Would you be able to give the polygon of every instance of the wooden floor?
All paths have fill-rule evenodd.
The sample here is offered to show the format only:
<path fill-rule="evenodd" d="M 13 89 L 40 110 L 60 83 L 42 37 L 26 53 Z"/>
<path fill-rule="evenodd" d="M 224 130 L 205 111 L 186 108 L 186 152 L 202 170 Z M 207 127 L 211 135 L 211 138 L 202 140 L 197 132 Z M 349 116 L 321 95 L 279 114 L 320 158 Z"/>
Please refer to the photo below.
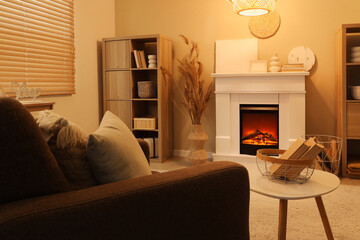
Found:
<path fill-rule="evenodd" d="M 184 157 L 171 157 L 173 158 L 169 159 L 162 163 L 150 162 L 150 166 L 151 170 L 159 172 L 162 172 L 184 168 L 191 166 L 191 163 L 187 161 L 188 160 Z"/>

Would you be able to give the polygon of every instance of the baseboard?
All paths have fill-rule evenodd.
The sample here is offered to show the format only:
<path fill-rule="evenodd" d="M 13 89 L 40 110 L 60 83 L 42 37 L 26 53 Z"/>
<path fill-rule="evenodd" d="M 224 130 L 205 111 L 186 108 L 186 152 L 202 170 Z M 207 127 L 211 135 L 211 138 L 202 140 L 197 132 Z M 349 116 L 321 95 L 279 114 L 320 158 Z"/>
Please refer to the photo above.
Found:
<path fill-rule="evenodd" d="M 188 150 L 173 150 L 173 156 L 176 157 L 187 157 L 187 155 L 188 155 L 190 151 Z M 207 152 L 209 159 L 213 160 L 211 159 L 213 159 L 212 153 L 213 154 L 212 152 Z"/>

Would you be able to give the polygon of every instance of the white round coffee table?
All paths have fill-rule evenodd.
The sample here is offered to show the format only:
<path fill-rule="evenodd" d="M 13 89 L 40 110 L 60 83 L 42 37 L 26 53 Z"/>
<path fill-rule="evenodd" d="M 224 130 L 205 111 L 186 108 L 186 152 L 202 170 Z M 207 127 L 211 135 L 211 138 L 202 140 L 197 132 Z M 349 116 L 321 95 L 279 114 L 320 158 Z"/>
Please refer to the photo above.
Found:
<path fill-rule="evenodd" d="M 339 186 L 340 182 L 339 178 L 335 175 L 330 173 L 318 170 L 315 170 L 312 176 L 309 180 L 302 184 L 277 180 L 271 180 L 266 177 L 261 175 L 260 172 L 254 169 L 254 165 L 250 166 L 247 164 L 243 164 L 249 170 L 250 184 L 250 190 L 257 193 L 270 197 L 280 199 L 279 211 L 278 239 L 286 239 L 287 208 L 288 200 L 315 198 L 322 220 L 325 230 L 328 239 L 334 239 L 332 233 L 325 209 L 321 196 L 335 190 Z"/>

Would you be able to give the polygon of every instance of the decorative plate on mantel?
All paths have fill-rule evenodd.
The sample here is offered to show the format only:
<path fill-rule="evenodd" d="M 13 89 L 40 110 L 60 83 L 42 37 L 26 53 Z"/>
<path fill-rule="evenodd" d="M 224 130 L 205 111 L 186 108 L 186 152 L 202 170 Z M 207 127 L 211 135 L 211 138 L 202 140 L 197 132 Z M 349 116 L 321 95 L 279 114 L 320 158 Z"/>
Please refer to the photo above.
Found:
<path fill-rule="evenodd" d="M 249 23 L 249 28 L 252 34 L 257 37 L 260 38 L 267 38 L 273 36 L 278 30 L 280 26 L 280 15 L 275 11 L 274 11 L 267 14 L 259 16 L 251 17 Z"/>
<path fill-rule="evenodd" d="M 291 50 L 288 56 L 288 61 L 290 64 L 303 63 L 306 71 L 310 71 L 313 66 L 314 66 L 315 62 L 315 56 L 312 50 L 306 47 L 302 46 L 298 47 L 297 47 Z"/>

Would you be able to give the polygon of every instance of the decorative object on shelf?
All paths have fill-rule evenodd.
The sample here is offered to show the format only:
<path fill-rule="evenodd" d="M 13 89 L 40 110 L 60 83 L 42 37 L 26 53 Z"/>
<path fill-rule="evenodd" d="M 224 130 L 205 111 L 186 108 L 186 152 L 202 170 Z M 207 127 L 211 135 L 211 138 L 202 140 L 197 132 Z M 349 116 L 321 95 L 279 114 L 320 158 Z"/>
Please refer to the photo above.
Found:
<path fill-rule="evenodd" d="M 258 16 L 267 14 L 274 11 L 275 9 L 275 0 L 227 0 L 231 3 L 232 1 L 234 12 L 240 15 L 245 16 Z"/>
<path fill-rule="evenodd" d="M 157 126 L 156 125 L 156 117 L 144 117 L 140 118 L 134 118 L 134 129 L 145 130 L 155 130 Z"/>
<path fill-rule="evenodd" d="M 268 38 L 274 35 L 278 30 L 280 26 L 281 21 L 280 16 L 276 11 L 273 11 L 269 13 L 268 14 L 259 16 L 253 17 L 249 20 L 249 27 L 250 31 L 255 37 L 260 38 Z"/>
<path fill-rule="evenodd" d="M 351 95 L 353 99 L 358 100 L 360 99 L 360 86 L 351 86 Z"/>
<path fill-rule="evenodd" d="M 150 98 L 154 97 L 155 93 L 154 81 L 139 81 L 137 82 L 138 90 L 138 96 L 141 98 Z"/>
<path fill-rule="evenodd" d="M 206 162 L 208 159 L 206 152 L 203 148 L 207 138 L 204 136 L 205 132 L 201 133 L 203 129 L 201 119 L 213 93 L 214 82 L 212 81 L 207 87 L 202 77 L 203 69 L 203 65 L 199 60 L 199 52 L 198 43 L 190 40 L 183 35 L 180 35 L 189 49 L 189 53 L 182 59 L 177 61 L 181 64 L 178 67 L 179 72 L 185 80 L 184 92 L 180 88 L 173 80 L 172 74 L 166 69 L 162 67 L 160 67 L 165 80 L 168 77 L 170 81 L 174 82 L 181 95 L 182 103 L 186 108 L 191 120 L 192 125 L 192 130 L 188 137 L 191 147 L 188 159 L 192 164 L 197 164 Z M 184 112 L 173 99 L 174 103 L 183 114 Z M 197 136 L 199 143 L 194 141 Z"/>
<path fill-rule="evenodd" d="M 288 56 L 288 61 L 290 64 L 294 64 L 303 63 L 306 71 L 310 71 L 314 65 L 315 63 L 315 56 L 312 50 L 308 48 L 303 46 L 299 46 L 291 50 Z"/>
<path fill-rule="evenodd" d="M 10 82 L 10 87 L 16 94 L 16 98 L 14 99 L 18 100 L 22 98 L 32 98 L 32 101 L 35 101 L 36 97 L 40 96 L 41 90 L 40 88 L 34 88 L 28 87 L 26 86 L 26 82 L 24 82 L 20 84 L 17 82 L 12 82 L 11 84 Z M 16 88 L 17 86 L 17 90 Z"/>
<path fill-rule="evenodd" d="M 156 68 L 157 66 L 157 56 L 155 55 L 148 55 L 148 67 L 151 68 Z"/>
<path fill-rule="evenodd" d="M 258 60 L 254 61 L 250 61 L 250 72 L 267 72 L 267 61 L 265 60 Z"/>
<path fill-rule="evenodd" d="M 279 72 L 281 68 L 280 69 L 280 64 L 278 55 L 276 53 L 274 56 L 270 58 L 270 61 L 269 66 L 270 64 L 269 71 L 272 72 Z"/>
<path fill-rule="evenodd" d="M 352 47 L 351 50 L 351 62 L 354 63 L 360 63 L 360 46 L 354 46 L 356 47 Z"/>

